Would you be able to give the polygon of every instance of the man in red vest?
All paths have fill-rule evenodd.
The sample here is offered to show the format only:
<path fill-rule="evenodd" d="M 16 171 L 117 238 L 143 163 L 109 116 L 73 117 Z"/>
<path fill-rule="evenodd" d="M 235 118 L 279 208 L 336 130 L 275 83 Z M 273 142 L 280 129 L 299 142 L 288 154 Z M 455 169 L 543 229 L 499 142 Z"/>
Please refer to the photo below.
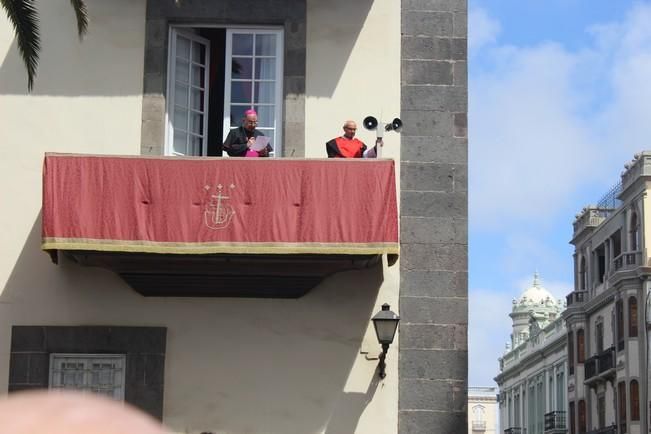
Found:
<path fill-rule="evenodd" d="M 329 158 L 377 158 L 377 146 L 378 142 L 382 146 L 381 138 L 376 142 L 376 146 L 371 149 L 367 149 L 366 145 L 361 140 L 354 138 L 357 128 L 355 121 L 347 120 L 343 126 L 344 133 L 343 136 L 332 139 L 326 143 L 326 149 Z"/>

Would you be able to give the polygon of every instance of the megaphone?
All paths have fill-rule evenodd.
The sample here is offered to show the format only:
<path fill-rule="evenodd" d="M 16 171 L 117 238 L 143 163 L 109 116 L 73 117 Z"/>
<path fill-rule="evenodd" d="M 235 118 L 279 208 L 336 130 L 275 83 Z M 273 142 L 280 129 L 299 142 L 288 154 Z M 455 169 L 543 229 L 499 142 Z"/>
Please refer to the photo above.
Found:
<path fill-rule="evenodd" d="M 366 116 L 368 117 L 364 118 L 363 123 L 364 128 L 371 131 L 376 130 L 376 129 L 378 125 L 378 121 L 375 117 L 371 116 Z"/>
<path fill-rule="evenodd" d="M 390 123 L 385 125 L 385 130 L 387 131 L 391 131 L 400 132 L 402 128 L 403 124 L 400 118 L 394 118 L 392 122 Z"/>

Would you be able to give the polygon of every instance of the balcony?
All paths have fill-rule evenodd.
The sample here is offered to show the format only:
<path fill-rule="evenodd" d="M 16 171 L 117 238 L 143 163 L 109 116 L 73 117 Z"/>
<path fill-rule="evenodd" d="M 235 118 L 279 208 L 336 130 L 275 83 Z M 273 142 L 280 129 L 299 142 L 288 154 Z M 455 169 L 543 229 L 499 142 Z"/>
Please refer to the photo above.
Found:
<path fill-rule="evenodd" d="M 615 375 L 615 347 L 610 347 L 599 354 L 591 357 L 586 360 L 584 366 L 585 379 L 584 384 L 593 385 L 612 379 Z"/>
<path fill-rule="evenodd" d="M 515 427 L 511 427 L 504 430 L 504 434 L 526 434 L 526 428 Z"/>
<path fill-rule="evenodd" d="M 598 356 L 592 356 L 585 361 L 584 366 L 584 373 L 585 379 L 586 381 L 594 377 L 598 374 Z"/>
<path fill-rule="evenodd" d="M 599 375 L 603 376 L 606 375 L 614 374 L 615 367 L 615 359 L 616 355 L 614 347 L 610 347 L 604 351 L 598 356 L 599 358 L 598 364 L 599 368 Z"/>
<path fill-rule="evenodd" d="M 544 430 L 546 434 L 566 433 L 566 411 L 552 411 L 544 415 Z"/>
<path fill-rule="evenodd" d="M 329 275 L 342 271 L 373 267 L 380 263 L 381 255 L 387 254 L 389 264 L 396 261 L 399 248 L 394 162 L 389 160 L 376 161 L 220 158 L 157 158 L 46 154 L 43 173 L 43 248 L 56 263 L 60 254 L 81 265 L 104 267 L 117 273 L 135 290 L 145 296 L 215 296 L 293 298 L 302 296 Z"/>
<path fill-rule="evenodd" d="M 585 303 L 583 302 L 587 301 L 588 295 L 588 291 L 574 291 L 569 294 L 566 297 L 567 306 L 575 305 Z"/>
<path fill-rule="evenodd" d="M 612 267 L 611 269 L 613 273 L 620 271 L 625 271 L 633 269 L 638 266 L 642 265 L 642 252 L 638 251 L 634 252 L 629 252 L 623 253 L 614 258 L 612 262 Z"/>
<path fill-rule="evenodd" d="M 589 434 L 617 434 L 617 429 L 615 425 L 612 425 L 612 426 L 604 428 L 600 428 L 595 430 L 591 430 L 586 433 Z"/>
<path fill-rule="evenodd" d="M 472 421 L 471 425 L 472 427 L 472 431 L 475 432 L 482 432 L 486 431 L 486 421 Z"/>
<path fill-rule="evenodd" d="M 609 207 L 600 207 L 590 206 L 583 209 L 577 216 L 573 224 L 574 231 L 573 240 L 577 239 L 581 234 L 598 226 L 607 218 L 611 215 L 614 209 Z"/>

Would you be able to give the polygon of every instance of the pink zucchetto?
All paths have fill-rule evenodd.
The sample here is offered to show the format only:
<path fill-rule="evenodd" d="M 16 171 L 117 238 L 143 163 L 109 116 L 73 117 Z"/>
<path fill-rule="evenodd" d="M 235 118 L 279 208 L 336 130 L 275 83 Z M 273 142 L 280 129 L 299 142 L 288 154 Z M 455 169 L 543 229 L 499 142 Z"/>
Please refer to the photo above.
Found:
<path fill-rule="evenodd" d="M 244 116 L 253 115 L 257 116 L 257 112 L 253 109 L 249 109 L 244 112 Z"/>

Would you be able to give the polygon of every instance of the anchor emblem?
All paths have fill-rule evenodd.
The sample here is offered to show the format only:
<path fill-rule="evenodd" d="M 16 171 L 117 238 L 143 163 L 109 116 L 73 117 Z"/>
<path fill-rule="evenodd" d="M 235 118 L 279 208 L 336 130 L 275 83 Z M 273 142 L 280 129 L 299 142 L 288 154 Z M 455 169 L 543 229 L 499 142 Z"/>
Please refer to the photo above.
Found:
<path fill-rule="evenodd" d="M 205 202 L 204 217 L 204 221 L 207 226 L 212 229 L 224 229 L 229 225 L 235 213 L 235 211 L 230 204 L 226 202 L 231 197 L 225 194 L 230 190 L 235 189 L 235 185 L 231 184 L 227 189 L 221 184 L 216 185 L 216 194 L 211 194 L 211 187 L 207 185 L 204 188 L 209 197 Z"/>

